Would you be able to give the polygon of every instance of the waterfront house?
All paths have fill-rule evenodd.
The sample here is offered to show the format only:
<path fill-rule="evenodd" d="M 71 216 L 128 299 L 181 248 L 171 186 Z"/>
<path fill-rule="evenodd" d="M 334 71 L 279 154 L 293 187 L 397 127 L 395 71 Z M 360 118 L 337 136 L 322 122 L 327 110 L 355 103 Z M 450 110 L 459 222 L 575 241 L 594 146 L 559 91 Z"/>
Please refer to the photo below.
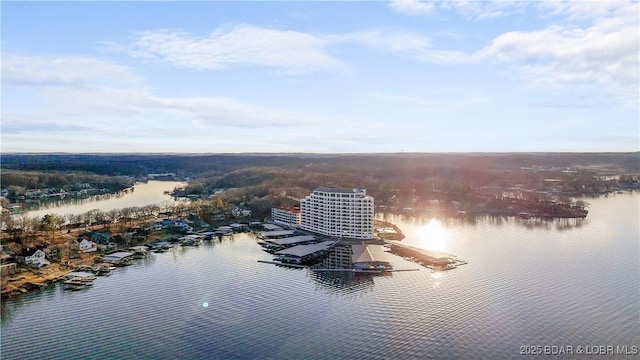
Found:
<path fill-rule="evenodd" d="M 46 259 L 46 255 L 43 250 L 36 248 L 27 247 L 19 256 L 16 256 L 16 260 L 20 263 L 24 264 L 28 266 L 34 266 L 39 268 L 45 265 L 49 265 L 51 263 Z"/>
<path fill-rule="evenodd" d="M 235 207 L 232 211 L 232 215 L 237 218 L 249 217 L 251 214 L 251 210 L 245 209 L 239 207 Z"/>
<path fill-rule="evenodd" d="M 163 228 L 167 228 L 171 226 L 173 222 L 172 221 L 171 219 L 166 218 L 157 223 L 159 225 Z"/>
<path fill-rule="evenodd" d="M 110 242 L 110 241 L 103 244 L 96 244 L 96 248 L 102 252 L 108 252 L 114 249 L 116 249 L 118 248 L 118 244 L 114 242 Z"/>
<path fill-rule="evenodd" d="M 79 244 L 79 251 L 84 252 L 93 252 L 97 251 L 97 247 L 94 245 L 93 241 L 87 240 L 88 239 L 83 239 Z"/>
<path fill-rule="evenodd" d="M 152 225 L 146 228 L 145 230 L 150 231 L 158 231 L 162 230 L 162 225 L 159 223 Z"/>
<path fill-rule="evenodd" d="M 108 243 L 111 238 L 111 236 L 110 232 L 93 232 L 91 235 L 91 240 L 95 242 L 100 244 L 104 244 Z"/>
<path fill-rule="evenodd" d="M 174 220 L 173 227 L 185 232 L 193 232 L 193 227 L 185 220 L 180 219 L 175 221 Z"/>

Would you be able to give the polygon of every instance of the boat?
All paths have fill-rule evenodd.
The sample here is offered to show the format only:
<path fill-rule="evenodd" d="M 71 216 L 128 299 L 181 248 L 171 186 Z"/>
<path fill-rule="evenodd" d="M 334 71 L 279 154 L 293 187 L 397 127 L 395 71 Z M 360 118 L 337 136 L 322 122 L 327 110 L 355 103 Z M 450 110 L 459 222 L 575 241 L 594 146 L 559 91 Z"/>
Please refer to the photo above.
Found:
<path fill-rule="evenodd" d="M 136 247 L 131 247 L 126 250 L 129 251 L 133 253 L 131 256 L 132 259 L 143 259 L 147 257 L 148 253 L 148 248 L 145 246 L 134 246 Z"/>
<path fill-rule="evenodd" d="M 128 259 L 123 259 L 117 262 L 113 263 L 114 266 L 119 267 L 123 267 L 128 266 L 133 264 L 133 259 L 131 258 L 126 258 Z"/>
<path fill-rule="evenodd" d="M 62 282 L 63 289 L 66 290 L 78 290 L 85 289 L 93 285 L 92 280 L 87 278 L 79 277 L 74 277 L 69 279 Z"/>
<path fill-rule="evenodd" d="M 80 280 L 88 282 L 91 282 L 96 279 L 96 276 L 91 272 L 70 272 L 72 273 L 68 273 L 63 276 L 64 281 L 69 280 Z"/>
<path fill-rule="evenodd" d="M 111 275 L 112 270 L 116 268 L 114 267 L 104 265 L 100 265 L 95 268 L 95 274 L 99 276 L 106 276 Z"/>
<path fill-rule="evenodd" d="M 529 212 L 523 211 L 521 212 L 519 212 L 517 216 L 520 218 L 524 219 L 528 219 L 531 218 L 531 214 Z"/>
<path fill-rule="evenodd" d="M 78 290 L 87 289 L 90 285 L 80 282 L 65 281 L 62 286 L 64 290 L 70 290 L 74 291 Z"/>

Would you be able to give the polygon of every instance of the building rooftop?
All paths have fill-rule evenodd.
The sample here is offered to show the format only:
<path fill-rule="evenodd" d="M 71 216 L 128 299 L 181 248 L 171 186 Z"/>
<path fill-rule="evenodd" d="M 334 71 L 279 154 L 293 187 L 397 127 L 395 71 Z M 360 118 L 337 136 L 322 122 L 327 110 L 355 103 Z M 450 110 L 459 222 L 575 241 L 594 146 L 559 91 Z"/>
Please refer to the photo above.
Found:
<path fill-rule="evenodd" d="M 353 244 L 352 247 L 353 254 L 352 257 L 352 262 L 355 263 L 380 262 L 391 262 L 389 255 L 384 251 L 384 247 L 382 245 L 364 244 Z"/>
<path fill-rule="evenodd" d="M 290 248 L 278 251 L 274 254 L 281 255 L 286 255 L 298 257 L 302 258 L 303 257 L 319 251 L 325 250 L 336 243 L 336 241 L 325 241 L 317 244 L 303 245 L 294 246 Z"/>
<path fill-rule="evenodd" d="M 268 242 L 279 245 L 288 245 L 297 243 L 310 241 L 315 240 L 315 236 L 311 235 L 300 235 L 302 236 L 284 237 L 286 238 L 274 239 L 269 239 Z"/>
<path fill-rule="evenodd" d="M 441 252 L 428 250 L 417 247 L 412 245 L 404 244 L 398 241 L 392 240 L 388 240 L 384 242 L 396 247 L 403 248 L 414 251 L 424 256 L 426 256 L 434 260 L 442 260 L 455 257 L 454 255 Z"/>
<path fill-rule="evenodd" d="M 133 253 L 129 252 L 117 252 L 103 256 L 103 259 L 106 260 L 121 260 L 125 258 L 133 255 Z"/>
<path fill-rule="evenodd" d="M 301 212 L 300 209 L 289 207 L 281 207 L 279 208 L 275 208 L 277 209 L 287 211 L 293 213 L 299 213 Z"/>
<path fill-rule="evenodd" d="M 319 187 L 314 190 L 314 191 L 323 192 L 344 193 L 366 193 L 366 189 L 354 188 L 349 188 L 329 187 Z"/>
<path fill-rule="evenodd" d="M 283 229 L 279 226 L 272 224 L 264 224 L 262 225 L 265 230 L 273 231 L 277 230 L 281 230 Z"/>
<path fill-rule="evenodd" d="M 261 232 L 261 237 L 266 239 L 267 238 L 276 237 L 280 237 L 292 235 L 296 232 L 292 230 L 276 230 L 274 231 L 265 231 Z"/>

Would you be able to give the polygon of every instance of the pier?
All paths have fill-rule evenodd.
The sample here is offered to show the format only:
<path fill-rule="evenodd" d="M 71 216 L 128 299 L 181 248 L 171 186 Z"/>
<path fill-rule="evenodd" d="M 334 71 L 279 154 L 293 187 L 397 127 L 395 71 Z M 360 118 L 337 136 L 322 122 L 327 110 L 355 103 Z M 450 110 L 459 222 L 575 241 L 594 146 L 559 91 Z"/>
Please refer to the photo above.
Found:
<path fill-rule="evenodd" d="M 300 268 L 307 268 L 310 266 L 297 264 L 291 263 L 287 263 L 272 261 L 258 260 L 257 262 L 261 263 L 277 265 L 285 266 L 289 267 Z"/>
<path fill-rule="evenodd" d="M 412 261 L 431 269 L 435 271 L 439 271 L 455 269 L 459 266 L 467 264 L 465 260 L 458 259 L 453 255 L 442 252 L 428 250 L 419 248 L 415 246 L 404 244 L 397 241 L 389 240 L 385 242 L 390 248 L 392 253 L 401 256 L 412 259 Z"/>
<path fill-rule="evenodd" d="M 420 269 L 419 268 L 407 269 L 401 269 L 375 270 L 359 269 L 355 268 L 347 269 L 334 269 L 326 268 L 318 269 L 312 268 L 312 271 L 317 272 L 341 272 L 364 273 L 370 273 L 393 272 L 400 272 L 415 271 L 419 271 Z"/>

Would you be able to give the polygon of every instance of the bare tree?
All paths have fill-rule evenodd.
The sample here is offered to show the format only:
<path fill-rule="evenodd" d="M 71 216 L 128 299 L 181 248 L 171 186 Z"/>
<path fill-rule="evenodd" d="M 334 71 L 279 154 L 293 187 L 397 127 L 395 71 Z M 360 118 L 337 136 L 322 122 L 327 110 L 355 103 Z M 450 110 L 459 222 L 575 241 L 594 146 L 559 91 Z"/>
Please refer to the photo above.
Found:
<path fill-rule="evenodd" d="M 143 215 L 144 213 L 144 218 L 145 220 L 150 218 L 156 216 L 159 211 L 159 206 L 151 204 L 143 207 L 142 206 Z"/>
<path fill-rule="evenodd" d="M 167 200 L 159 204 L 160 211 L 166 213 L 173 214 L 175 210 L 175 203 L 171 202 Z"/>
<path fill-rule="evenodd" d="M 93 213 L 93 218 L 96 224 L 100 225 L 101 223 L 103 226 L 103 228 L 106 228 L 105 221 L 105 214 L 102 210 L 98 209 L 95 209 L 91 210 Z"/>
<path fill-rule="evenodd" d="M 121 215 L 124 221 L 125 226 L 131 222 L 134 214 L 134 208 L 130 207 L 129 207 L 119 210 L 121 211 Z"/>
<path fill-rule="evenodd" d="M 82 214 L 74 214 L 70 213 L 66 215 L 66 217 L 68 221 L 68 227 L 69 231 L 70 229 L 73 225 L 77 225 L 82 223 L 83 218 Z"/>
<path fill-rule="evenodd" d="M 104 213 L 104 217 L 106 222 L 108 223 L 108 227 L 110 228 L 112 224 L 117 224 L 119 220 L 120 216 L 120 211 L 117 209 L 113 209 Z"/>
<path fill-rule="evenodd" d="M 8 213 L 2 213 L 0 224 L 1 231 L 0 232 L 0 241 L 5 242 L 6 238 L 6 234 L 10 234 L 13 239 L 16 240 L 16 231 L 18 230 L 16 226 L 16 222 L 13 216 Z"/>
<path fill-rule="evenodd" d="M 57 215 L 55 218 L 55 222 L 56 228 L 60 231 L 58 232 L 62 233 L 63 226 L 69 222 L 67 217 L 65 216 L 67 215 Z"/>

